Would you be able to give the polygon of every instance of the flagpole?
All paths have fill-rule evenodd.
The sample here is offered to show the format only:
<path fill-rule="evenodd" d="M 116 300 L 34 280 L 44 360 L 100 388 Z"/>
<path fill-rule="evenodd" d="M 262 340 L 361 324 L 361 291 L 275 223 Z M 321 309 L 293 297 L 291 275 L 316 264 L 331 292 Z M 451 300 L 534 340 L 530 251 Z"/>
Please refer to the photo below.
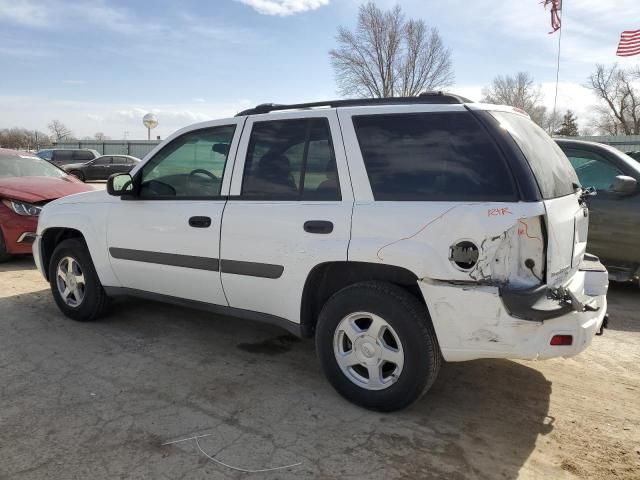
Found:
<path fill-rule="evenodd" d="M 563 16 L 563 6 L 564 2 L 561 0 L 560 3 L 559 13 L 560 17 L 560 24 L 558 42 L 557 62 L 555 91 L 553 108 L 552 121 L 555 119 L 557 104 L 558 91 L 559 77 L 560 66 L 561 48 L 561 43 L 563 27 L 562 22 Z M 549 125 L 551 131 L 552 124 L 551 126 L 551 121 Z"/>

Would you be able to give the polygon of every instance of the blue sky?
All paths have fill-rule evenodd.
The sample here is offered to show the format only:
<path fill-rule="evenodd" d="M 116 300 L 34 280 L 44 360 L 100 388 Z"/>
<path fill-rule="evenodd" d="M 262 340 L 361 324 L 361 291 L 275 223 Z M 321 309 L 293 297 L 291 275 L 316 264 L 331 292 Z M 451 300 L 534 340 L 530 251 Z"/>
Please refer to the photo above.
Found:
<path fill-rule="evenodd" d="M 328 57 L 338 25 L 354 26 L 360 0 L 191 0 L 176 1 L 45 0 L 0 0 L 0 128 L 16 125 L 44 130 L 52 118 L 60 119 L 80 137 L 100 131 L 119 139 L 126 130 L 130 139 L 146 136 L 140 119 L 147 111 L 156 111 L 160 124 L 155 133 L 164 137 L 179 127 L 198 121 L 232 115 L 241 109 L 257 103 L 310 101 L 337 97 L 336 88 Z M 456 84 L 450 89 L 478 100 L 481 88 L 496 75 L 528 70 L 543 88 L 546 104 L 552 104 L 557 35 L 549 35 L 549 15 L 537 0 L 409 0 L 399 2 L 407 16 L 420 18 L 439 29 L 446 45 L 452 50 Z M 640 2 L 636 0 L 564 0 L 563 54 L 559 106 L 574 108 L 584 124 L 594 99 L 582 86 L 596 62 L 640 65 L 640 57 L 619 60 L 614 54 L 620 31 L 640 28 Z M 375 2 L 384 9 L 397 3 L 387 0 Z"/>

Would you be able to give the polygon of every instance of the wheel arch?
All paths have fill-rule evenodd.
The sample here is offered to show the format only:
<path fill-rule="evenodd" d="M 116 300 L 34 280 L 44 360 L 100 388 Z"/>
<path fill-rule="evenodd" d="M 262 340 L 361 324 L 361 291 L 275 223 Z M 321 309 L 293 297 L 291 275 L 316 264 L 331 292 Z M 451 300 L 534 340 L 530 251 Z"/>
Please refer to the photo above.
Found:
<path fill-rule="evenodd" d="M 66 227 L 50 227 L 43 231 L 41 235 L 42 240 L 40 245 L 41 253 L 41 260 L 43 267 L 43 272 L 47 280 L 49 280 L 49 263 L 54 250 L 58 244 L 65 240 L 72 238 L 77 238 L 82 240 L 86 245 L 86 240 L 82 232 L 74 228 Z"/>
<path fill-rule="evenodd" d="M 301 332 L 304 337 L 313 337 L 318 316 L 323 305 L 333 294 L 350 285 L 366 281 L 385 281 L 399 286 L 407 290 L 417 298 L 427 308 L 426 304 L 417 283 L 418 278 L 415 273 L 405 268 L 393 265 L 364 262 L 340 261 L 342 262 L 328 262 L 317 265 L 309 272 L 305 282 L 302 296 L 300 321 Z"/>

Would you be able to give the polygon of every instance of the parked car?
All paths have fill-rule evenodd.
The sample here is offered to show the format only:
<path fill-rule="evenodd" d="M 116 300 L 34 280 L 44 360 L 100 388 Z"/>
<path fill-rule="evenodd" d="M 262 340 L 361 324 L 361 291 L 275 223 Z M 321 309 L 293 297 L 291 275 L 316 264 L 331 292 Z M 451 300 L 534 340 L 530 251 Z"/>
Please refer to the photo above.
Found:
<path fill-rule="evenodd" d="M 586 255 L 587 212 L 576 174 L 557 144 L 525 115 L 512 108 L 469 103 L 455 95 L 436 93 L 413 98 L 352 100 L 293 105 L 262 105 L 226 119 L 196 124 L 174 133 L 128 174 L 113 175 L 107 182 L 107 190 L 56 201 L 43 208 L 33 249 L 38 268 L 50 283 L 54 300 L 65 316 L 82 321 L 94 320 L 103 313 L 108 297 L 126 294 L 152 298 L 278 325 L 302 337 L 314 337 L 321 364 L 332 385 L 350 401 L 377 410 L 398 410 L 419 398 L 433 384 L 442 362 L 489 358 L 541 359 L 576 355 L 588 346 L 603 325 L 606 313 L 607 271 L 595 257 Z"/>
<path fill-rule="evenodd" d="M 637 161 L 640 161 L 640 151 L 634 151 L 630 152 L 627 152 L 627 155 Z"/>
<path fill-rule="evenodd" d="M 30 153 L 0 148 L 0 262 L 8 260 L 12 255 L 25 254 L 31 254 L 31 247 L 36 235 L 38 216 L 43 206 L 50 201 L 64 196 L 80 192 L 93 191 L 93 188 L 89 187 L 50 163 Z"/>
<path fill-rule="evenodd" d="M 74 163 L 84 163 L 94 159 L 101 155 L 98 151 L 91 149 L 46 149 L 37 151 L 36 155 L 58 166 L 62 166 Z"/>
<path fill-rule="evenodd" d="M 132 156 L 122 155 L 104 155 L 84 163 L 76 163 L 65 165 L 61 168 L 67 172 L 83 181 L 92 180 L 105 180 L 111 175 L 115 173 L 127 173 L 139 163 L 140 159 Z"/>
<path fill-rule="evenodd" d="M 569 159 L 575 169 L 582 186 L 595 188 L 597 194 L 589 198 L 590 219 L 588 241 L 589 251 L 598 256 L 607 267 L 611 278 L 619 281 L 638 280 L 640 272 L 640 189 L 637 185 L 640 181 L 640 165 L 625 154 L 613 147 L 599 143 L 573 140 L 558 139 L 557 142 Z"/>

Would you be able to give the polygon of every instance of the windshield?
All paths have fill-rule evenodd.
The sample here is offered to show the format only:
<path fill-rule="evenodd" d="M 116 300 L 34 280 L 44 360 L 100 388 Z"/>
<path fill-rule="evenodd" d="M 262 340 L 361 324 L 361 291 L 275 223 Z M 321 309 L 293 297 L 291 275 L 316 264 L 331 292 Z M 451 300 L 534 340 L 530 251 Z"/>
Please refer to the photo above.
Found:
<path fill-rule="evenodd" d="M 575 192 L 575 187 L 580 185 L 578 178 L 570 162 L 560 148 L 546 132 L 529 119 L 516 113 L 500 112 L 490 112 L 498 121 L 501 127 L 506 129 L 518 145 L 526 158 L 535 176 L 543 198 L 548 199 L 564 196 Z"/>
<path fill-rule="evenodd" d="M 60 178 L 66 176 L 66 173 L 45 160 L 35 156 L 19 155 L 4 155 L 0 154 L 0 177 L 28 177 L 39 176 Z"/>

